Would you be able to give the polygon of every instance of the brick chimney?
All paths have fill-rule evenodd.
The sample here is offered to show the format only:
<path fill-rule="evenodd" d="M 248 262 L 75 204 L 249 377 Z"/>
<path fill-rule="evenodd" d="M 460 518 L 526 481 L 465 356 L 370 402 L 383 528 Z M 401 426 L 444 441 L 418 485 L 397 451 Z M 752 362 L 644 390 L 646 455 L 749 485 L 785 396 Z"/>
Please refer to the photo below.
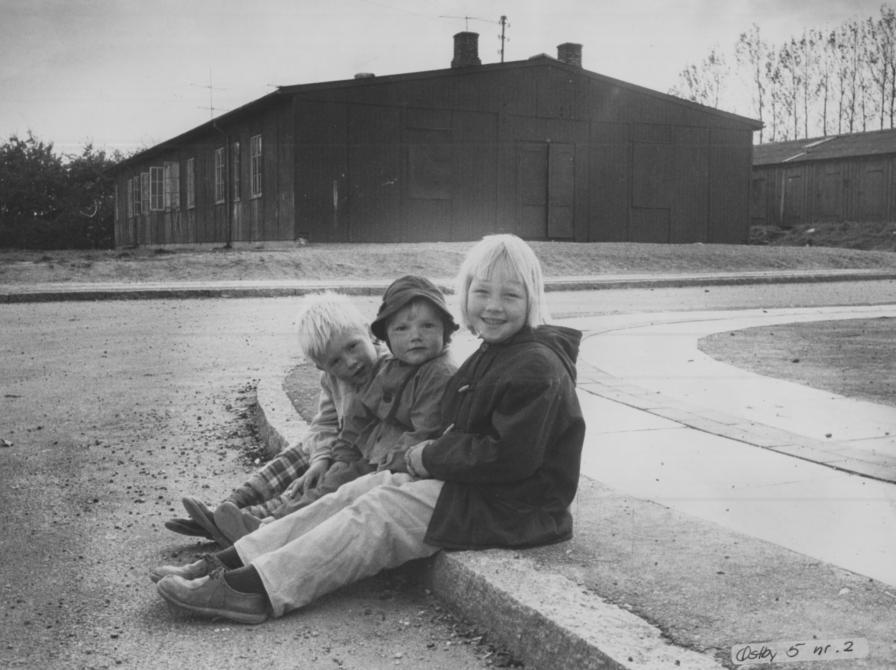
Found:
<path fill-rule="evenodd" d="M 557 50 L 558 55 L 557 58 L 561 62 L 581 68 L 582 66 L 582 45 L 580 44 L 568 42 L 558 45 Z"/>
<path fill-rule="evenodd" d="M 457 68 L 482 65 L 478 55 L 478 33 L 470 32 L 461 32 L 454 35 L 454 57 L 451 63 L 451 68 Z"/>

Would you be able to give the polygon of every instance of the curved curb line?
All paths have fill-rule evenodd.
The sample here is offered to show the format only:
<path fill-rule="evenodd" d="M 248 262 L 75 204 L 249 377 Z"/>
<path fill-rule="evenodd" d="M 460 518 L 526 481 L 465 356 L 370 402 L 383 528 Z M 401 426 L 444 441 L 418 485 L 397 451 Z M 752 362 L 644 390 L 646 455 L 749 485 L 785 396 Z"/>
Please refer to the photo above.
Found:
<path fill-rule="evenodd" d="M 286 285 L 281 282 L 174 282 L 167 284 L 156 282 L 129 284 L 102 283 L 69 285 L 58 283 L 33 286 L 0 283 L 0 303 L 29 303 L 63 301 L 224 298 L 259 298 L 294 297 L 324 290 L 332 290 L 352 295 L 380 295 L 388 282 L 377 281 L 363 282 L 296 282 Z M 853 270 L 749 271 L 738 273 L 718 273 L 670 275 L 641 275 L 577 276 L 545 278 L 546 291 L 578 291 L 612 289 L 677 288 L 719 285 L 747 285 L 863 281 L 896 281 L 896 270 Z M 449 280 L 433 280 L 445 293 L 453 293 L 453 288 Z"/>
<path fill-rule="evenodd" d="M 282 379 L 263 378 L 258 383 L 256 391 L 257 401 L 255 412 L 255 420 L 259 435 L 265 446 L 264 453 L 269 458 L 275 456 L 282 450 L 299 442 L 307 429 L 307 424 L 298 413 L 283 388 Z M 284 371 L 282 378 L 285 380 L 288 371 Z"/>

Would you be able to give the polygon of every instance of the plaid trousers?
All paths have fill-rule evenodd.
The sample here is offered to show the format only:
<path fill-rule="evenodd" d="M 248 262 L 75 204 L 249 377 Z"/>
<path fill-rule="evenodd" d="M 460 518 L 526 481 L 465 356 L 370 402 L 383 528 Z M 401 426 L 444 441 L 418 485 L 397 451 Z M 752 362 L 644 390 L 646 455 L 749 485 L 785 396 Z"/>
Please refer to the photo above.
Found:
<path fill-rule="evenodd" d="M 227 499 L 241 508 L 245 508 L 252 514 L 260 518 L 268 517 L 290 499 L 282 495 L 286 488 L 306 471 L 309 465 L 308 457 L 299 443 L 284 450 L 259 470 L 253 473 L 245 483 L 233 491 Z"/>

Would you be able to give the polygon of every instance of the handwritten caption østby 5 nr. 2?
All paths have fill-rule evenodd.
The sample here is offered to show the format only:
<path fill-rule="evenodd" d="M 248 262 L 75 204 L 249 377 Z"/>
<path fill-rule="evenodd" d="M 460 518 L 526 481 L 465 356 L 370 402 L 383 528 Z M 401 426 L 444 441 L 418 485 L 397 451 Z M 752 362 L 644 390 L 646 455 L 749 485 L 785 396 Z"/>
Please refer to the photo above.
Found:
<path fill-rule="evenodd" d="M 844 638 L 842 639 L 820 640 L 757 642 L 734 645 L 731 649 L 731 662 L 741 665 L 853 659 L 866 658 L 870 652 L 866 638 Z"/>

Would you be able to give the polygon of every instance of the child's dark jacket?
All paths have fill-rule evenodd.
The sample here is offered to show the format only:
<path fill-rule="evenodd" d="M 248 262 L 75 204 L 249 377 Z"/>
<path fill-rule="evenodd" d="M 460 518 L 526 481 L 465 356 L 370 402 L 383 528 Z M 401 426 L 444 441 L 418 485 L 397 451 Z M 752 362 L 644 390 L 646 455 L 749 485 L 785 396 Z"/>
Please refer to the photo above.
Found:
<path fill-rule="evenodd" d="M 445 548 L 479 548 L 546 544 L 567 539 L 572 535 L 572 520 L 569 509 L 577 488 L 585 425 L 575 389 L 575 367 L 581 332 L 559 326 L 543 326 L 533 329 L 526 327 L 505 342 L 481 345 L 449 381 L 442 403 L 443 422 L 453 428 L 424 448 L 421 461 L 431 476 L 445 481 L 424 541 Z"/>

